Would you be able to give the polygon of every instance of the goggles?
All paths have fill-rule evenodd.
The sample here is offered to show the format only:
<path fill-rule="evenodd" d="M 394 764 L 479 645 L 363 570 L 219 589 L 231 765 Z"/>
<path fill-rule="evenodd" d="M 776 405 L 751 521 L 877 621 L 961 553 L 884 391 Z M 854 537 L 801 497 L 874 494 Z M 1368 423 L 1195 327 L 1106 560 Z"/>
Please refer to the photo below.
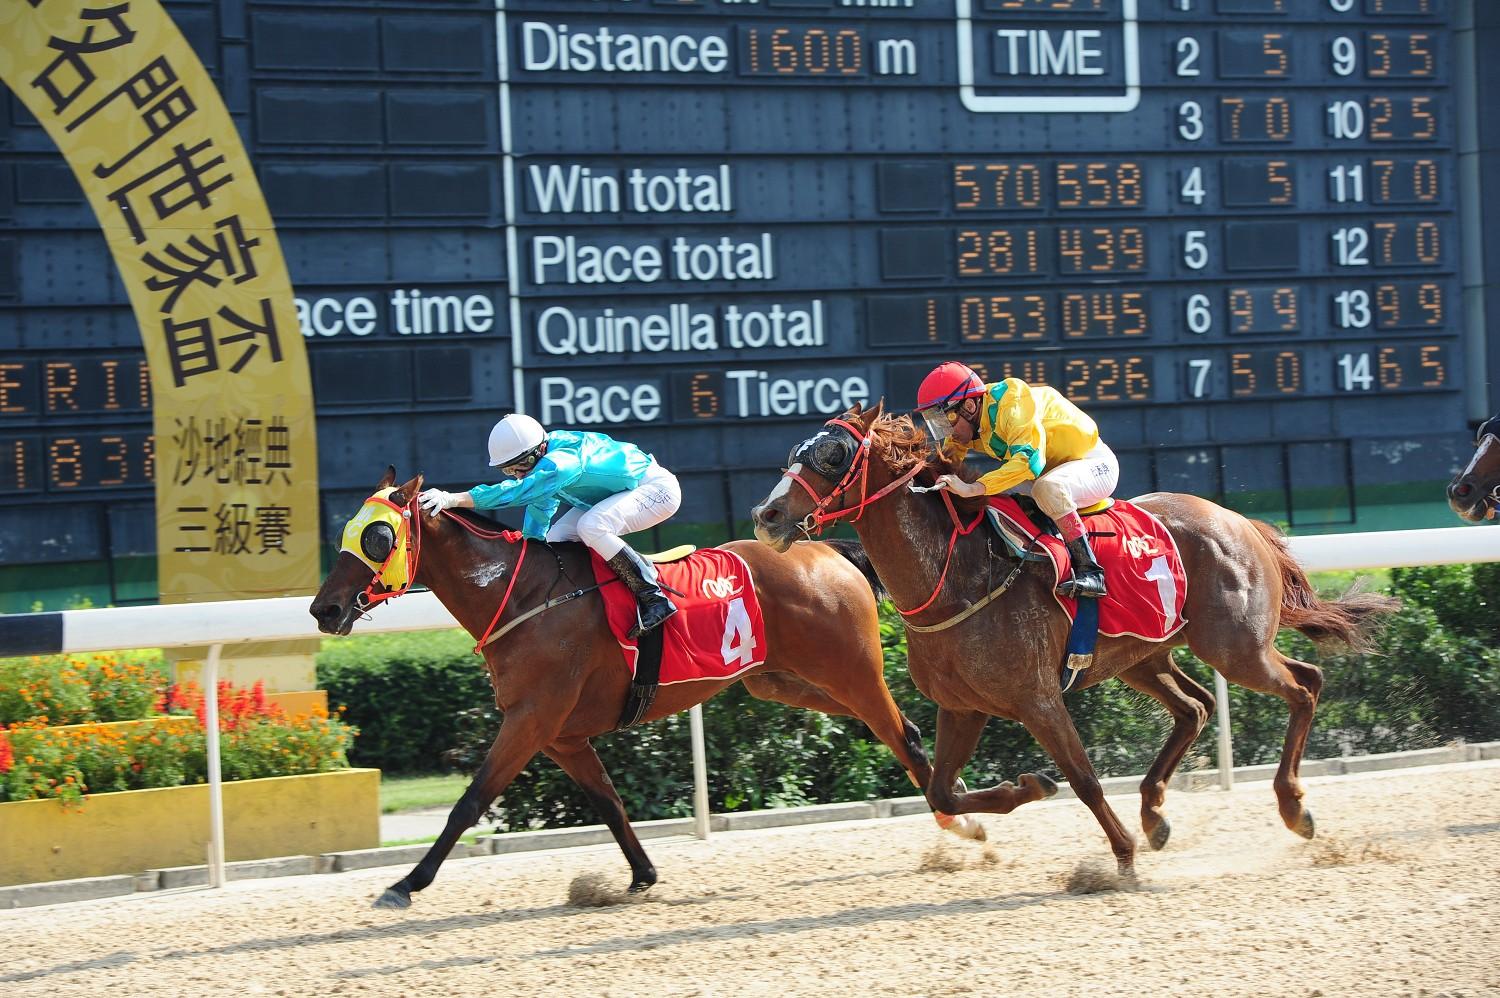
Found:
<path fill-rule="evenodd" d="M 952 437 L 954 427 L 959 417 L 958 409 L 963 404 L 961 400 L 950 404 L 921 410 L 921 414 L 930 436 L 938 443 Z"/>
<path fill-rule="evenodd" d="M 499 466 L 500 473 L 513 477 L 519 477 L 533 469 L 539 460 L 541 447 L 540 446 L 530 449 L 511 461 Z"/>

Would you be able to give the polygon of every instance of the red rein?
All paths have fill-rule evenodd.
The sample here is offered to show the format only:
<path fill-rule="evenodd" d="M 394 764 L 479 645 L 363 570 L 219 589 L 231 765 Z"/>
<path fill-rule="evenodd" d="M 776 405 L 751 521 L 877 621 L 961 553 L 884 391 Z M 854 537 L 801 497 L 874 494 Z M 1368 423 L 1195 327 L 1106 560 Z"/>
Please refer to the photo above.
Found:
<path fill-rule="evenodd" d="M 816 505 L 802 522 L 812 521 L 812 529 L 802 528 L 809 533 L 820 533 L 824 524 L 852 514 L 851 523 L 857 521 L 867 507 L 913 479 L 923 466 L 920 462 L 872 496 L 867 496 L 867 487 L 871 438 L 859 428 L 840 418 L 828 420 L 824 425 L 842 427 L 859 442 L 859 449 L 847 472 L 827 496 L 821 498 L 801 476 L 789 470 L 783 473 L 803 488 Z M 954 525 L 948 545 L 943 568 L 936 586 L 929 599 L 914 609 L 897 611 L 904 617 L 915 615 L 933 604 L 942 590 L 948 572 L 958 536 L 971 534 L 985 517 L 982 510 L 967 527 L 961 523 L 950 494 L 945 489 L 942 496 Z M 858 503 L 829 513 L 824 510 L 852 487 L 857 474 L 860 481 L 860 499 Z"/>

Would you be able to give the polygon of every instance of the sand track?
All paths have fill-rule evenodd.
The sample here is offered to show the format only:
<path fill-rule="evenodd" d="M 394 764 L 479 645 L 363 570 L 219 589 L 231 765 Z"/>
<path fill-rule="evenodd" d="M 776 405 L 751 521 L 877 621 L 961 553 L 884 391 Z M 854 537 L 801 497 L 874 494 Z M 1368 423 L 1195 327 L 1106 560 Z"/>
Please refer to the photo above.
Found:
<path fill-rule="evenodd" d="M 540 855 L 453 861 L 406 912 L 372 911 L 368 903 L 404 870 L 234 883 L 226 892 L 175 892 L 0 914 L 8 944 L 0 972 L 0 993 L 10 995 L 617 995 L 678 996 L 1049 995 L 1500 995 L 1500 763 L 1489 762 L 1307 781 L 1320 838 L 1305 843 L 1280 826 L 1269 784 L 1167 797 L 1174 838 L 1162 853 L 1142 852 L 1136 890 L 1106 890 L 1113 865 L 1101 832 L 1085 808 L 1073 801 L 1031 805 L 1007 816 L 984 816 L 991 842 L 980 846 L 941 836 L 926 818 L 912 818 L 717 835 L 712 840 L 647 843 L 663 880 L 647 899 L 607 905 L 629 876 L 614 847 Z M 1137 818 L 1135 798 L 1111 798 L 1128 825 Z"/>

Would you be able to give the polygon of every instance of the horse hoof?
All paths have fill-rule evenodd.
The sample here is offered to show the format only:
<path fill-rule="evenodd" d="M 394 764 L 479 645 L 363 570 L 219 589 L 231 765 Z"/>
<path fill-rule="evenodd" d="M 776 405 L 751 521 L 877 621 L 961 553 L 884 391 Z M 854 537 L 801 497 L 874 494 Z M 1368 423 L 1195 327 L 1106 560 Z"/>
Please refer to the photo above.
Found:
<path fill-rule="evenodd" d="M 372 904 L 372 908 L 405 909 L 410 907 L 411 902 L 409 893 L 392 888 L 387 888 L 379 898 Z"/>
<path fill-rule="evenodd" d="M 644 894 L 652 888 L 656 883 L 655 879 L 647 880 L 642 879 L 633 881 L 626 891 L 631 895 L 640 895 Z"/>
<path fill-rule="evenodd" d="M 1161 850 L 1167 843 L 1171 830 L 1170 822 L 1164 817 L 1160 817 L 1155 827 L 1148 831 L 1147 840 L 1151 848 L 1155 851 Z"/>
<path fill-rule="evenodd" d="M 1030 773 L 1021 775 L 1020 780 L 1024 786 L 1029 780 L 1037 786 L 1041 794 L 1041 799 L 1053 797 L 1059 792 L 1058 784 L 1045 774 L 1037 773 Z"/>
<path fill-rule="evenodd" d="M 1305 839 L 1313 839 L 1315 836 L 1315 823 L 1310 811 L 1304 809 L 1296 823 L 1292 828 L 1294 832 Z"/>

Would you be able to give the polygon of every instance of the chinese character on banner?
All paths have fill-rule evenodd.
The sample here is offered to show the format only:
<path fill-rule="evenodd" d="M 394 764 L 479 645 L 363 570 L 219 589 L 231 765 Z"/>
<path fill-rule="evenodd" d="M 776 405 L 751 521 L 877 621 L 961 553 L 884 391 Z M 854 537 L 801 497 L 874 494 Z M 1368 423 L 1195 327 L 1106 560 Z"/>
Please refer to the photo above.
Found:
<path fill-rule="evenodd" d="M 228 427 L 228 421 L 224 416 L 205 422 L 204 443 L 208 457 L 208 467 L 204 470 L 219 484 L 229 484 L 232 480 L 234 465 L 234 454 L 231 446 L 232 434 Z"/>
<path fill-rule="evenodd" d="M 70 42 L 54 36 L 48 39 L 47 47 L 60 53 L 30 82 L 33 88 L 41 90 L 52 103 L 53 114 L 61 114 L 98 78 L 83 57 L 129 44 L 135 37 L 135 32 L 129 28 L 124 19 L 129 7 L 128 2 L 105 8 L 85 8 L 79 11 L 79 18 L 85 21 L 106 22 L 113 35 L 106 35 L 100 30 L 105 24 L 89 24 L 84 30 L 81 38 Z M 32 7 L 40 6 L 37 0 L 33 0 Z"/>
<path fill-rule="evenodd" d="M 218 315 L 239 327 L 239 332 L 221 337 L 219 344 L 226 347 L 232 344 L 249 341 L 249 345 L 229 370 L 238 374 L 258 351 L 260 345 L 255 341 L 257 336 L 265 336 L 271 363 L 279 363 L 283 359 L 274 318 L 271 299 L 263 297 L 259 302 L 262 314 L 259 325 L 254 320 L 243 318 L 226 306 L 218 309 Z"/>
<path fill-rule="evenodd" d="M 279 505 L 268 505 L 256 507 L 255 531 L 260 540 L 260 555 L 274 549 L 286 556 L 285 540 L 292 534 L 290 518 L 290 507 Z"/>
<path fill-rule="evenodd" d="M 176 73 L 164 57 L 159 57 L 104 97 L 65 127 L 71 132 L 101 109 L 122 95 L 128 97 L 135 109 L 141 112 L 141 120 L 148 132 L 147 137 L 111 164 L 97 164 L 92 172 L 100 178 L 108 178 L 194 112 L 196 107 L 185 87 L 180 85 Z"/>
<path fill-rule="evenodd" d="M 205 318 L 180 323 L 171 318 L 165 318 L 163 324 L 174 384 L 180 388 L 188 377 L 218 370 L 217 352 L 212 336 L 211 321 Z"/>
<path fill-rule="evenodd" d="M 208 553 L 211 549 L 203 543 L 207 538 L 198 536 L 206 533 L 208 528 L 200 523 L 179 523 L 177 528 L 179 532 L 188 536 L 181 539 L 178 545 L 174 547 L 174 551 L 180 553 Z M 208 513 L 208 507 L 192 506 L 177 506 L 176 513 L 184 515 L 199 515 Z"/>
<path fill-rule="evenodd" d="M 257 269 L 250 251 L 261 243 L 259 239 L 246 237 L 238 215 L 215 222 L 216 228 L 229 230 L 229 238 L 222 231 L 215 234 L 211 245 L 203 242 L 197 235 L 189 236 L 183 248 L 176 244 L 168 244 L 162 253 L 177 262 L 165 261 L 152 252 L 145 253 L 141 260 L 164 276 L 149 276 L 144 283 L 151 290 L 168 292 L 159 310 L 163 313 L 171 313 L 180 295 L 193 283 L 201 283 L 216 289 L 224 278 L 232 278 L 237 285 L 257 277 Z M 222 277 L 210 272 L 216 268 L 221 272 Z"/>
<path fill-rule="evenodd" d="M 176 454 L 176 464 L 172 473 L 172 481 L 179 485 L 187 485 L 199 472 L 199 465 L 203 458 L 202 451 L 203 435 L 199 430 L 196 416 L 190 416 L 185 424 L 181 418 L 174 419 L 177 429 L 172 438 L 173 448 Z"/>
<path fill-rule="evenodd" d="M 257 485 L 261 484 L 260 467 L 263 462 L 264 437 L 262 420 L 251 418 L 237 420 L 235 429 L 236 439 L 235 451 L 237 456 L 243 461 L 243 469 L 238 480 L 241 484 Z"/>
<path fill-rule="evenodd" d="M 147 194 L 158 220 L 165 220 L 184 208 L 191 206 L 206 210 L 211 203 L 210 193 L 233 180 L 233 175 L 226 171 L 209 178 L 210 171 L 226 162 L 225 157 L 219 154 L 205 161 L 198 160 L 213 144 L 211 137 L 189 148 L 178 142 L 173 148 L 173 157 L 107 195 L 119 210 L 137 244 L 145 241 L 145 233 L 130 198 L 135 189 L 160 178 L 162 182 Z"/>
<path fill-rule="evenodd" d="M 267 473 L 266 484 L 274 484 L 278 474 L 285 483 L 290 484 L 289 472 L 292 466 L 291 459 L 290 432 L 283 417 L 278 416 L 273 418 L 267 430 L 266 445 L 266 465 Z"/>
<path fill-rule="evenodd" d="M 218 522 L 215 532 L 214 553 L 230 555 L 249 553 L 252 534 L 252 525 L 248 515 L 248 505 L 243 503 L 224 504 L 220 505 L 215 515 Z"/>
<path fill-rule="evenodd" d="M 211 319 L 205 318 L 180 322 L 170 317 L 162 321 L 175 386 L 181 387 L 189 377 L 219 370 L 218 348 L 248 342 L 229 369 L 230 373 L 239 373 L 260 350 L 259 337 L 265 338 L 270 363 L 280 363 L 283 357 L 270 299 L 260 299 L 261 316 L 259 321 L 243 317 L 227 306 L 221 307 L 217 314 L 224 321 L 237 329 L 220 337 L 215 344 Z"/>

